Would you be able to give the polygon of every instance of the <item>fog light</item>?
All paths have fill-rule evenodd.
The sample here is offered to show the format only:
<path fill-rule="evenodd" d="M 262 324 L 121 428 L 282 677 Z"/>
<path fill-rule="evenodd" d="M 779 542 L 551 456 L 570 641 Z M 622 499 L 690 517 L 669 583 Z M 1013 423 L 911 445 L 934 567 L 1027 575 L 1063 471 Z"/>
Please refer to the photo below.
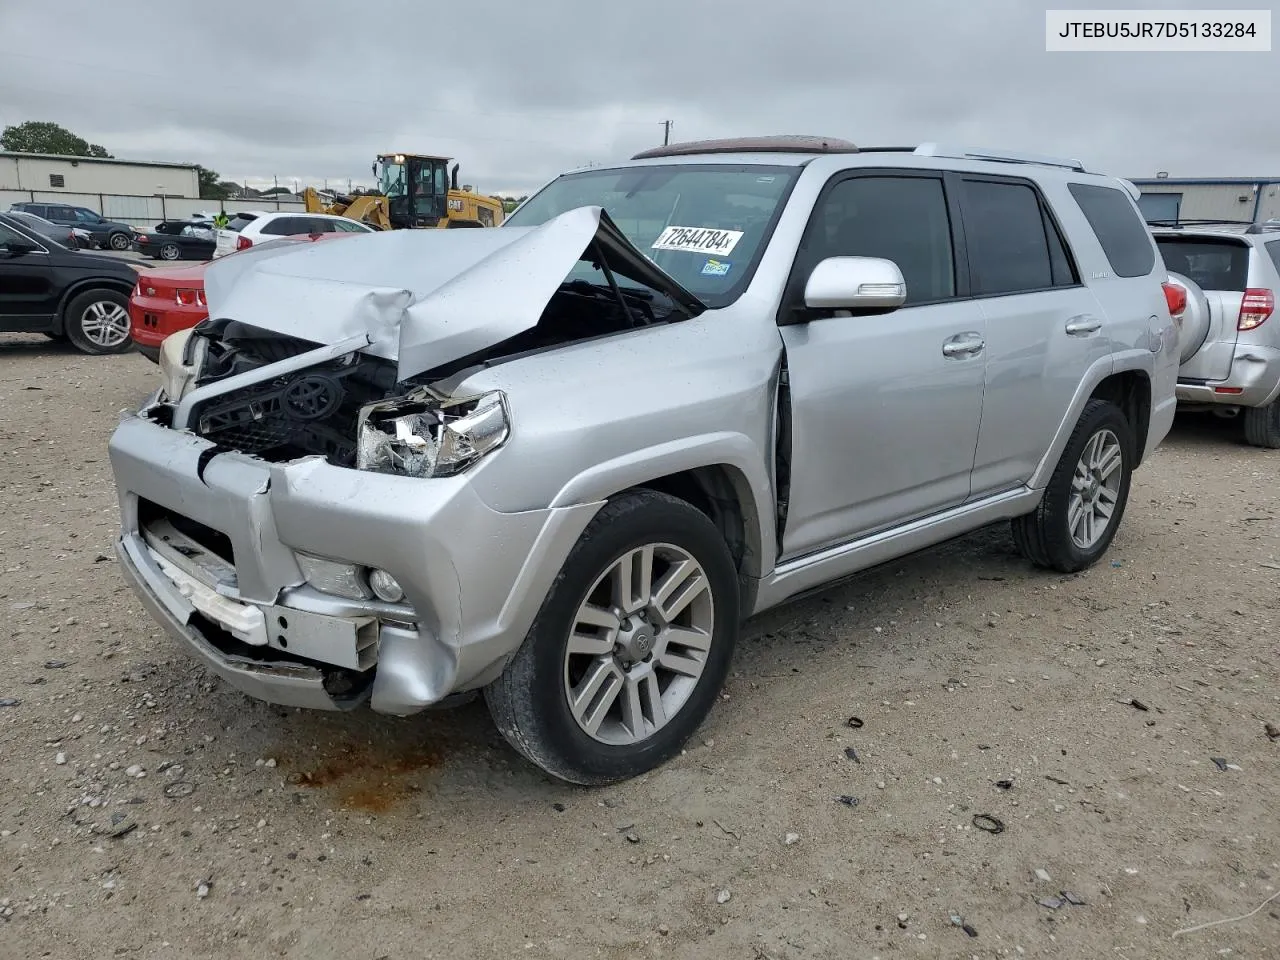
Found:
<path fill-rule="evenodd" d="M 374 569 L 370 574 L 368 579 L 370 587 L 378 598 L 386 602 L 395 603 L 401 601 L 404 597 L 403 591 L 397 580 L 389 573 L 381 569 Z"/>

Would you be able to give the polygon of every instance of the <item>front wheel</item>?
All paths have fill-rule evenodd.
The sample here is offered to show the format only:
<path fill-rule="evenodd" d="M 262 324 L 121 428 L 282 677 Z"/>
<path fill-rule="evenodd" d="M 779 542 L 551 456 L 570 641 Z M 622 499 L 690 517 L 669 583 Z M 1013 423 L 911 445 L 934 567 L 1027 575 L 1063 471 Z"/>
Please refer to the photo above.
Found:
<path fill-rule="evenodd" d="M 123 353 L 132 346 L 129 317 L 127 310 L 128 299 L 124 294 L 113 290 L 99 289 L 86 291 L 70 301 L 64 315 L 64 329 L 69 340 L 80 351 L 89 354 Z"/>
<path fill-rule="evenodd" d="M 676 754 L 709 712 L 725 680 L 739 628 L 738 576 L 722 535 L 704 514 L 681 500 L 654 491 L 638 491 L 610 500 L 590 523 L 567 558 L 521 648 L 501 676 L 484 691 L 497 728 L 515 749 L 552 776 L 579 785 L 600 785 L 630 778 L 652 770 Z"/>
<path fill-rule="evenodd" d="M 160 247 L 159 254 L 160 259 L 168 261 L 174 261 L 179 259 L 181 254 L 180 248 L 175 243 L 167 243 Z"/>
<path fill-rule="evenodd" d="M 1094 399 L 1086 405 L 1035 512 L 1012 520 L 1013 541 L 1023 556 L 1039 566 L 1065 573 L 1077 572 L 1093 565 L 1107 550 L 1122 519 L 1129 493 L 1135 445 L 1132 430 L 1122 411 L 1110 402 Z"/>
<path fill-rule="evenodd" d="M 109 235 L 108 244 L 111 249 L 118 251 L 124 251 L 130 248 L 131 238 L 126 234 L 122 232 L 116 232 Z"/>

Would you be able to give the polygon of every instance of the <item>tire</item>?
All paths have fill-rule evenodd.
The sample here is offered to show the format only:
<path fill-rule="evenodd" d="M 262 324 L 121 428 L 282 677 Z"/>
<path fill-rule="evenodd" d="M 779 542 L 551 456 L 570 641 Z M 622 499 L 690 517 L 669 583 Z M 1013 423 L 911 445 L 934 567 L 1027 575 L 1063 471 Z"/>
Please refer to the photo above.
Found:
<path fill-rule="evenodd" d="M 131 239 L 128 234 L 121 232 L 114 232 L 109 235 L 107 245 L 112 249 L 118 251 L 124 251 L 129 249 L 131 243 Z"/>
<path fill-rule="evenodd" d="M 1263 407 L 1247 408 L 1243 411 L 1244 429 L 1246 442 L 1253 446 L 1271 449 L 1280 449 L 1280 400 Z"/>
<path fill-rule="evenodd" d="M 1035 565 L 1065 573 L 1074 573 L 1092 566 L 1106 552 L 1122 520 L 1128 497 L 1136 448 L 1132 429 L 1121 410 L 1110 402 L 1094 399 L 1087 403 L 1036 510 L 1012 521 L 1013 540 L 1020 553 Z M 1118 478 L 1113 484 L 1109 482 L 1114 473 L 1108 473 L 1103 483 L 1090 476 L 1080 498 L 1076 496 L 1077 474 L 1087 453 L 1094 454 L 1096 441 L 1098 453 L 1119 452 Z M 1111 509 L 1101 529 L 1076 527 L 1081 539 L 1077 540 L 1072 525 L 1074 510 L 1082 509 L 1097 522 L 1098 515 L 1090 504 L 1095 502 Z M 1103 457 L 1105 466 L 1111 458 Z"/>
<path fill-rule="evenodd" d="M 73 298 L 64 309 L 63 327 L 69 340 L 81 352 L 94 355 L 124 353 L 133 346 L 129 332 L 128 297 L 118 291 L 102 288 L 87 290 Z M 120 330 L 123 322 L 123 339 L 119 338 Z"/>
<path fill-rule="evenodd" d="M 721 534 L 705 515 L 682 500 L 652 491 L 636 491 L 613 499 L 602 508 L 573 547 L 522 645 L 501 675 L 484 692 L 495 726 L 516 750 L 551 776 L 578 785 L 604 785 L 649 772 L 677 754 L 709 712 L 725 681 L 739 629 L 739 587 L 734 564 Z M 669 633 L 652 605 L 639 616 L 613 620 L 613 628 L 579 617 L 590 603 L 597 609 L 618 599 L 608 575 L 627 557 L 637 558 L 645 549 L 653 549 L 651 585 L 658 587 L 688 559 L 702 569 L 704 589 L 689 590 L 692 579 L 673 585 L 667 599 L 694 596 L 679 607 L 675 621 L 686 628 L 682 634 Z M 579 722 L 569 702 L 574 689 L 586 694 L 596 676 L 606 677 L 586 704 L 586 721 Z M 654 701 L 674 711 L 653 730 Z M 580 648 L 590 644 L 591 650 L 569 654 L 571 632 Z M 594 734 L 588 730 L 591 718 L 603 715 Z M 677 664 L 683 672 L 673 673 L 660 663 Z M 682 645 L 675 637 L 695 639 L 695 646 Z M 697 677 L 683 674 L 700 663 Z M 657 679 L 642 679 L 647 671 Z"/>
<path fill-rule="evenodd" d="M 177 244 L 167 243 L 160 247 L 158 253 L 159 259 L 167 261 L 175 261 L 181 258 L 181 251 Z"/>

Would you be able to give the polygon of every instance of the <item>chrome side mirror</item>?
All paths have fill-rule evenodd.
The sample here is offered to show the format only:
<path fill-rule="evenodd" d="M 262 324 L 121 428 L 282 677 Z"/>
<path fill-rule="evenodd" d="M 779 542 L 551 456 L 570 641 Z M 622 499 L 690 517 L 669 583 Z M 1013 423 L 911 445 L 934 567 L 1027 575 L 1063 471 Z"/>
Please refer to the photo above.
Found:
<path fill-rule="evenodd" d="M 906 284 L 900 269 L 894 262 L 886 259 L 863 257 L 832 257 L 819 262 L 810 275 L 805 287 L 804 298 L 805 306 L 812 309 L 859 310 L 892 311 L 902 306 L 906 297 Z"/>

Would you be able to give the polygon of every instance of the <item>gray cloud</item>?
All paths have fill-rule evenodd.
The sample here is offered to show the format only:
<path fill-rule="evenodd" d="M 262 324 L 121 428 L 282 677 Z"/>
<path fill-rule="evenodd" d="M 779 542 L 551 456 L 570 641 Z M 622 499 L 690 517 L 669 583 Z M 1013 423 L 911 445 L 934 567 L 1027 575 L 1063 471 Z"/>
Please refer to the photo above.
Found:
<path fill-rule="evenodd" d="M 488 192 L 527 190 L 565 168 L 620 159 L 661 140 L 660 120 L 672 119 L 676 139 L 768 132 L 818 132 L 869 144 L 910 144 L 933 140 L 1079 156 L 1098 168 L 1122 175 L 1279 175 L 1280 132 L 1259 106 L 1280 65 L 1272 54 L 1051 54 L 1044 51 L 1044 9 L 1018 0 L 918 1 L 882 6 L 825 0 L 789 5 L 761 0 L 714 4 L 651 0 L 642 6 L 569 0 L 476 0 L 463 4 L 337 0 L 222 0 L 218 4 L 9 0 L 0 7 L 0 35 L 9 39 L 0 65 L 0 124 L 51 119 L 127 158 L 197 161 L 235 179 L 361 180 L 377 152 L 397 149 L 450 154 L 463 162 L 463 179 Z"/>

